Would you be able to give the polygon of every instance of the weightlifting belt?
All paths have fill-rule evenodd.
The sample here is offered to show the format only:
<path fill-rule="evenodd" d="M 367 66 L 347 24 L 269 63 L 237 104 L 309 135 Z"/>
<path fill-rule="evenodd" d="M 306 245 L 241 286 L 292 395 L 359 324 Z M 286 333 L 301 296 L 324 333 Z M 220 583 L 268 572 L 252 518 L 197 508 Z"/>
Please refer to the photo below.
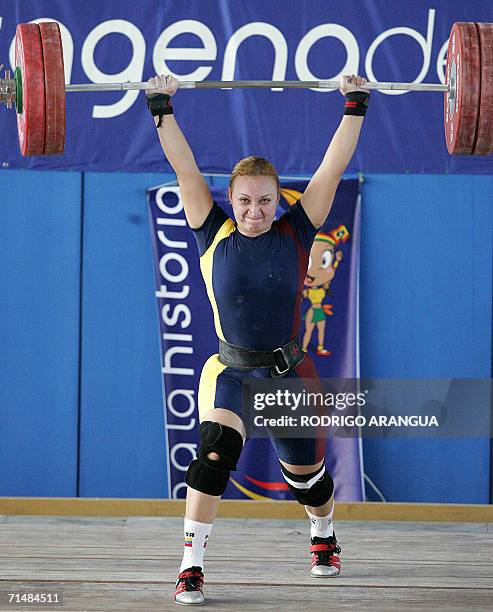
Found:
<path fill-rule="evenodd" d="M 258 351 L 234 345 L 219 339 L 219 361 L 223 364 L 238 369 L 247 369 L 264 368 L 271 367 L 271 376 L 281 376 L 285 374 L 292 368 L 298 365 L 303 359 L 306 353 L 302 350 L 297 337 L 286 344 L 271 351 Z"/>

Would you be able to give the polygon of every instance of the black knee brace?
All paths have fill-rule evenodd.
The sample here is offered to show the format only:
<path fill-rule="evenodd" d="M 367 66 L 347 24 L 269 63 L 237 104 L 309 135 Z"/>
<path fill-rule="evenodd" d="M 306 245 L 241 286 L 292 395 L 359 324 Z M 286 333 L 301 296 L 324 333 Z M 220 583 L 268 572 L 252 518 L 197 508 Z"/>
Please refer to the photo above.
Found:
<path fill-rule="evenodd" d="M 210 421 L 205 421 L 200 424 L 200 444 L 197 458 L 190 463 L 186 477 L 186 483 L 191 487 L 204 493 L 215 496 L 222 495 L 228 483 L 230 471 L 235 469 L 243 447 L 243 439 L 240 433 L 231 427 Z M 206 457 L 211 451 L 219 454 L 219 459 L 215 460 Z"/>
<path fill-rule="evenodd" d="M 327 502 L 332 496 L 334 489 L 334 484 L 330 475 L 325 469 L 325 461 L 317 471 L 303 475 L 297 475 L 290 472 L 280 463 L 282 473 L 292 494 L 300 504 L 316 507 L 321 506 Z"/>

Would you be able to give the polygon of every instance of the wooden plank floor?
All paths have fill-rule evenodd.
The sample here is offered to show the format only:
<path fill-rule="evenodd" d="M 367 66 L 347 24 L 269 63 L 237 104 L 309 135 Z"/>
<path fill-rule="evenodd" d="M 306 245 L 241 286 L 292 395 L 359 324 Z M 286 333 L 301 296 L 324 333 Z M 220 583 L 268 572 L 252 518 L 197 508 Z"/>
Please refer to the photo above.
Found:
<path fill-rule="evenodd" d="M 308 524 L 303 520 L 217 519 L 207 550 L 205 594 L 210 611 L 253 610 L 299 611 L 309 607 L 322 611 L 332 609 L 369 610 L 493 610 L 493 524 L 336 522 L 336 532 L 343 548 L 343 571 L 338 578 L 314 579 L 309 576 Z M 182 518 L 123 518 L 0 516 L 0 591 L 3 597 L 0 610 L 135 611 L 181 610 L 171 600 L 182 548 Z M 5 592 L 24 591 L 64 591 L 64 607 L 6 605 Z"/>

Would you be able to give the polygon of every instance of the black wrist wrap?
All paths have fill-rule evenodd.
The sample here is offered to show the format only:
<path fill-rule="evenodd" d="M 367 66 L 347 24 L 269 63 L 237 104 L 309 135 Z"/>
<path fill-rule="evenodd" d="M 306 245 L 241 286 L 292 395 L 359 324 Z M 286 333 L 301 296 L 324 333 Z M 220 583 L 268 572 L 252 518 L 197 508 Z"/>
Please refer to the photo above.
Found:
<path fill-rule="evenodd" d="M 354 91 L 346 94 L 346 100 L 344 112 L 344 115 L 365 116 L 368 107 L 368 103 L 370 94 L 362 91 Z"/>
<path fill-rule="evenodd" d="M 163 115 L 173 114 L 173 107 L 171 101 L 170 96 L 166 94 L 159 93 L 159 94 L 150 95 L 146 95 L 146 99 L 147 105 L 150 111 L 153 116 L 159 116 L 159 120 L 157 124 L 157 128 L 161 127 Z"/>

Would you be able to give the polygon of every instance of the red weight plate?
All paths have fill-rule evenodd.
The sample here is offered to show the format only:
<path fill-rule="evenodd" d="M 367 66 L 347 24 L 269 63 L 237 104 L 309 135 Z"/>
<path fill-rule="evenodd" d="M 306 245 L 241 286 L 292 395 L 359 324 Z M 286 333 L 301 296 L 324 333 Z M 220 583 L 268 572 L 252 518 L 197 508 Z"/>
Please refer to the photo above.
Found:
<path fill-rule="evenodd" d="M 46 115 L 46 130 L 44 150 L 45 155 L 63 154 L 65 141 L 66 119 L 64 65 L 61 35 L 58 23 L 54 22 L 44 22 L 39 24 L 43 52 L 45 87 Z"/>
<path fill-rule="evenodd" d="M 476 143 L 474 151 L 474 155 L 486 155 L 493 152 L 493 23 L 476 23 L 479 35 L 481 58 L 481 90 L 479 108 L 479 117 Z"/>
<path fill-rule="evenodd" d="M 479 114 L 480 82 L 480 54 L 478 30 L 475 23 L 458 22 L 453 25 L 450 36 L 448 50 L 446 72 L 446 83 L 450 85 L 450 91 L 445 94 L 444 107 L 445 129 L 447 148 L 450 154 L 472 154 L 475 146 Z"/>
<path fill-rule="evenodd" d="M 23 156 L 43 155 L 45 138 L 45 95 L 43 57 L 39 27 L 35 24 L 19 24 L 16 29 L 15 46 L 15 64 L 20 67 L 22 73 L 23 89 L 23 114 L 17 114 L 17 121 L 20 149 Z"/>

